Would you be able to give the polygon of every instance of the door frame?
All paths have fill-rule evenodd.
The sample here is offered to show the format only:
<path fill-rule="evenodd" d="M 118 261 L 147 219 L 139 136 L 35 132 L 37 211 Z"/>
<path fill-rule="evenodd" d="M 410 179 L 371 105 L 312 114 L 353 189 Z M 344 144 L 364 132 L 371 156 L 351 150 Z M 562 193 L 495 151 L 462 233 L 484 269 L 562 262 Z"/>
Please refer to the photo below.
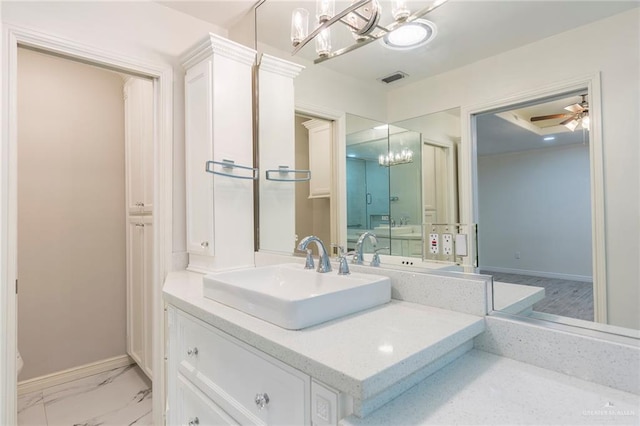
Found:
<path fill-rule="evenodd" d="M 477 146 L 475 123 L 475 115 L 516 104 L 522 103 L 575 91 L 586 88 L 589 96 L 590 129 L 589 134 L 590 189 L 592 222 L 591 226 L 592 238 L 594 317 L 595 322 L 607 323 L 607 289 L 605 225 L 604 180 L 601 98 L 601 89 L 600 72 L 560 81 L 540 88 L 514 94 L 510 96 L 471 106 L 463 106 L 461 110 L 462 127 L 460 201 L 461 223 L 477 223 L 479 218 L 478 207 Z"/>
<path fill-rule="evenodd" d="M 17 424 L 17 379 L 16 375 L 17 323 L 16 275 L 17 271 L 17 52 L 18 46 L 37 49 L 47 53 L 135 75 L 152 78 L 154 83 L 154 197 L 153 216 L 156 224 L 154 228 L 153 271 L 153 353 L 153 424 L 164 424 L 164 337 L 165 333 L 164 308 L 162 300 L 162 281 L 171 267 L 172 251 L 173 104 L 173 71 L 171 67 L 142 61 L 117 53 L 104 50 L 99 47 L 84 45 L 27 28 L 4 24 L 2 38 L 2 87 L 1 94 L 2 129 L 0 150 L 0 342 L 0 424 Z"/>

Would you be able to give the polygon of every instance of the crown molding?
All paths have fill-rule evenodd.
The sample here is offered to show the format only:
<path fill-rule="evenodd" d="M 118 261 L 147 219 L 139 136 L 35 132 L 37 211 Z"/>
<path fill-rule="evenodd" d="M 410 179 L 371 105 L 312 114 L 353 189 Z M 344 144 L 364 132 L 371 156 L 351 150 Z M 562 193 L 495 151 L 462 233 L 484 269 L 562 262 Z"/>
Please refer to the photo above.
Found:
<path fill-rule="evenodd" d="M 255 63 L 256 55 L 256 51 L 239 43 L 232 41 L 213 33 L 209 33 L 208 36 L 203 39 L 184 54 L 181 56 L 181 63 L 185 69 L 194 65 L 206 58 L 213 55 L 220 55 L 250 66 Z"/>
<path fill-rule="evenodd" d="M 302 65 L 266 54 L 262 54 L 259 65 L 260 72 L 261 71 L 271 72 L 289 78 L 296 78 L 305 67 Z"/>

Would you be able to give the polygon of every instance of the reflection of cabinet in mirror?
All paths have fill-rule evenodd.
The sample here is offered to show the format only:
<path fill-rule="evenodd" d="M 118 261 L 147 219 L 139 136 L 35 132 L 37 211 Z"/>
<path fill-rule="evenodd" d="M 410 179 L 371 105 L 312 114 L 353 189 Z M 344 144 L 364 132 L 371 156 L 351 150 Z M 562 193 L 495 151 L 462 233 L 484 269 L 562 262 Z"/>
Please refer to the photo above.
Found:
<path fill-rule="evenodd" d="M 185 88 L 185 128 L 187 203 L 187 249 L 189 253 L 189 270 L 204 271 L 252 265 L 254 241 L 253 222 L 253 180 L 245 178 L 247 173 L 235 168 L 226 168 L 225 172 L 239 178 L 211 174 L 205 171 L 205 162 L 231 160 L 237 165 L 253 165 L 252 122 L 252 66 L 255 60 L 255 51 L 215 35 L 211 35 L 188 52 L 182 60 L 186 69 Z"/>
<path fill-rule="evenodd" d="M 291 253 L 295 245 L 295 218 L 294 207 L 301 187 L 308 187 L 308 182 L 287 182 L 267 179 L 266 170 L 278 170 L 281 166 L 297 170 L 308 170 L 308 165 L 299 165 L 296 159 L 296 132 L 294 128 L 294 80 L 303 67 L 281 59 L 264 54 L 260 60 L 258 76 L 259 98 L 259 120 L 258 137 L 260 141 L 259 158 L 259 166 L 261 171 L 259 183 L 259 249 L 287 253 Z"/>
<path fill-rule="evenodd" d="M 311 173 L 310 181 L 296 185 L 295 204 L 295 230 L 298 240 L 308 235 L 316 235 L 323 241 L 327 243 L 332 242 L 330 225 L 332 164 L 331 160 L 333 124 L 331 121 L 296 115 L 296 169 L 309 169 Z"/>
<path fill-rule="evenodd" d="M 455 223 L 457 219 L 456 208 L 457 201 L 455 195 L 456 180 L 455 145 L 450 142 L 437 142 L 424 139 L 423 148 L 423 185 L 424 223 Z"/>
<path fill-rule="evenodd" d="M 331 173 L 332 169 L 331 160 L 332 134 L 332 125 L 330 121 L 315 119 L 304 121 L 303 125 L 308 131 L 309 157 L 309 169 L 311 172 L 311 179 L 309 185 L 309 198 L 326 198 L 331 196 Z"/>

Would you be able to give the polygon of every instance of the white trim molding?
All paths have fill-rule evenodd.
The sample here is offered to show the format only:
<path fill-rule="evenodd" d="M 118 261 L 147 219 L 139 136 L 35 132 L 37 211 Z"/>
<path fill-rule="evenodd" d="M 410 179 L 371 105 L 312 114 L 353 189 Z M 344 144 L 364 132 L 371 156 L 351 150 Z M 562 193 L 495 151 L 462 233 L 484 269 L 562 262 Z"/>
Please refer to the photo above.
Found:
<path fill-rule="evenodd" d="M 476 223 L 478 219 L 477 146 L 474 115 L 561 94 L 580 90 L 587 88 L 589 97 L 590 133 L 590 161 L 592 237 L 593 279 L 595 322 L 607 323 L 607 281 L 606 260 L 603 148 L 601 117 L 601 96 L 600 73 L 593 73 L 550 84 L 546 86 L 480 104 L 461 107 L 461 116 L 462 136 L 460 158 L 461 164 L 460 177 L 460 197 L 461 223 Z"/>
<path fill-rule="evenodd" d="M 580 275 L 559 273 L 543 271 L 517 269 L 488 266 L 483 266 L 481 269 L 483 274 L 491 275 L 493 273 L 502 273 L 523 275 L 546 278 L 585 282 L 591 283 L 593 280 L 591 276 L 586 276 Z"/>
<path fill-rule="evenodd" d="M 135 363 L 127 354 L 107 359 L 57 372 L 43 376 L 22 381 L 18 383 L 18 395 L 23 395 L 28 393 L 42 390 L 49 387 L 69 382 L 105 372 L 118 368 L 125 367 Z"/>
<path fill-rule="evenodd" d="M 43 33 L 33 29 L 4 23 L 3 28 L 2 63 L 2 137 L 0 149 L 0 231 L 1 235 L 0 256 L 0 357 L 0 424 L 16 424 L 17 401 L 16 356 L 17 327 L 15 287 L 16 274 L 17 220 L 17 120 L 17 46 L 34 48 L 48 53 L 130 74 L 152 78 L 154 82 L 154 196 L 153 217 L 158 226 L 154 226 L 153 275 L 154 288 L 153 297 L 153 369 L 154 373 L 153 390 L 153 423 L 159 425 L 164 424 L 164 337 L 165 333 L 164 308 L 162 297 L 162 282 L 173 262 L 172 255 L 173 105 L 173 70 L 169 64 L 151 64 L 121 54 Z"/>

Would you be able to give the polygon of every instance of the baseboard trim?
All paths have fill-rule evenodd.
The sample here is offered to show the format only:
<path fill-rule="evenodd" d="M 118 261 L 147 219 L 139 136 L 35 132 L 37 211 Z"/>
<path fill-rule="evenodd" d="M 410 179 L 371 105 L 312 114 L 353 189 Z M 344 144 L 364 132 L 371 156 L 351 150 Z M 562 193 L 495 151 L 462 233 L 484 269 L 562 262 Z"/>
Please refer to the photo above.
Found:
<path fill-rule="evenodd" d="M 51 374 L 22 381 L 18 383 L 18 395 L 21 395 L 42 390 L 49 387 L 65 383 L 118 368 L 128 366 L 135 362 L 127 355 L 119 356 L 57 372 Z"/>
<path fill-rule="evenodd" d="M 546 278 L 567 280 L 585 282 L 594 282 L 591 276 L 574 275 L 542 271 L 535 271 L 516 269 L 487 266 L 481 266 L 479 269 L 484 273 L 492 274 L 490 272 L 507 273 L 540 277 Z"/>

